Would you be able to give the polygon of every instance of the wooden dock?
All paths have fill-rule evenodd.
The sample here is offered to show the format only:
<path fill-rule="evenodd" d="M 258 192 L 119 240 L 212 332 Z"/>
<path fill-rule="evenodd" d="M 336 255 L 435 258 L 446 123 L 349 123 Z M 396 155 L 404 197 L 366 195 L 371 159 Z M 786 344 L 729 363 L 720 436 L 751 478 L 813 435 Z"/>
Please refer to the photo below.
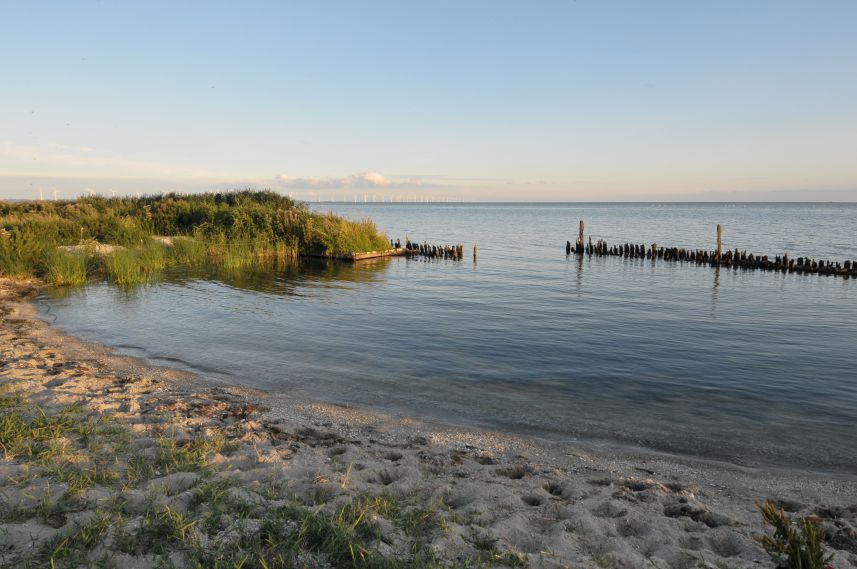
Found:
<path fill-rule="evenodd" d="M 384 257 L 401 256 L 407 254 L 407 249 L 399 247 L 394 249 L 375 251 L 330 255 L 324 254 L 301 254 L 303 257 L 318 258 L 333 260 L 352 261 L 357 261 L 369 259 L 374 259 Z"/>
<path fill-rule="evenodd" d="M 717 248 L 713 250 L 693 249 L 674 247 L 659 247 L 656 243 L 648 244 L 627 243 L 616 245 L 610 245 L 604 240 L 599 240 L 593 243 L 590 235 L 588 242 L 584 242 L 584 222 L 581 220 L 578 237 L 574 245 L 568 240 L 566 244 L 566 255 L 572 254 L 593 256 L 615 256 L 628 258 L 658 260 L 737 269 L 771 271 L 786 273 L 811 274 L 842 277 L 846 279 L 857 278 L 857 260 L 847 260 L 843 262 L 835 262 L 807 257 L 790 257 L 787 253 L 780 256 L 755 255 L 744 250 L 723 250 L 722 241 L 723 229 L 721 225 L 717 225 Z"/>

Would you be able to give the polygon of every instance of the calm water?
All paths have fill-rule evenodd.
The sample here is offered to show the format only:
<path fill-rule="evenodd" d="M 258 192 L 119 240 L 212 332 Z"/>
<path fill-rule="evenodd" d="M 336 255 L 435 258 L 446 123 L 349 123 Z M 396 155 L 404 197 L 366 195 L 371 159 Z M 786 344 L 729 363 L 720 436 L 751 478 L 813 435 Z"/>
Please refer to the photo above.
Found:
<path fill-rule="evenodd" d="M 466 244 L 465 262 L 389 259 L 353 265 L 313 262 L 238 275 L 176 271 L 154 286 L 124 292 L 102 284 L 42 298 L 42 314 L 62 329 L 152 361 L 192 369 L 220 380 L 313 398 L 557 439 L 637 446 L 752 465 L 765 464 L 857 473 L 857 280 L 738 271 L 641 260 L 565 257 L 564 242 L 575 238 L 581 217 L 594 238 L 713 249 L 716 223 L 725 225 L 724 245 L 766 254 L 812 255 L 836 260 L 857 259 L 857 205 L 828 204 L 774 205 L 531 204 L 521 205 L 341 205 L 318 206 L 356 218 L 371 217 L 392 237 Z M 478 263 L 468 255 L 474 241 L 479 245 Z"/>

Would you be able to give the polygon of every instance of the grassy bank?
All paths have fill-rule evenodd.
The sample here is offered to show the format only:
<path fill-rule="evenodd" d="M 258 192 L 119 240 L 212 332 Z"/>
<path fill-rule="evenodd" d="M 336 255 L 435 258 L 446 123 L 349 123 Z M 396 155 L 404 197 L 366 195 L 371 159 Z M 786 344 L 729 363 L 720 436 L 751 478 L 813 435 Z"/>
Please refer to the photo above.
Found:
<path fill-rule="evenodd" d="M 119 285 L 147 282 L 166 266 L 207 262 L 237 269 L 274 260 L 290 259 L 302 254 L 337 255 L 388 248 L 388 240 L 371 221 L 352 222 L 334 215 L 311 212 L 305 205 L 271 191 L 247 191 L 186 195 L 168 194 L 131 198 L 84 197 L 73 201 L 0 203 L 0 275 L 20 278 L 39 277 L 53 285 L 76 285 L 99 273 Z M 167 235 L 171 239 L 156 239 Z"/>

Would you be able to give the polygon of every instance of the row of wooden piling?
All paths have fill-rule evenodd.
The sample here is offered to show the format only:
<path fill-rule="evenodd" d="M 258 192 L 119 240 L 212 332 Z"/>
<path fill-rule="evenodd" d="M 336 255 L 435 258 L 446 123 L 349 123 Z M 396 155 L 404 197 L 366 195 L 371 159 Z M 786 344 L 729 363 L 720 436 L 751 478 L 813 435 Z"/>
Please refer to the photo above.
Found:
<path fill-rule="evenodd" d="M 406 255 L 410 257 L 421 257 L 462 261 L 464 254 L 464 246 L 460 244 L 454 245 L 434 245 L 426 243 L 418 243 L 407 240 L 405 246 Z M 476 255 L 476 247 L 474 247 L 474 259 Z"/>
<path fill-rule="evenodd" d="M 857 278 L 857 261 L 847 260 L 842 263 L 803 257 L 791 257 L 786 254 L 772 257 L 752 254 L 738 249 L 722 251 L 722 226 L 717 225 L 717 249 L 712 251 L 700 249 L 690 249 L 674 247 L 660 247 L 655 243 L 650 245 L 629 243 L 611 246 L 604 240 L 599 240 L 593 243 L 590 235 L 588 242 L 584 243 L 584 224 L 581 220 L 579 235 L 574 245 L 568 240 L 566 244 L 566 254 L 609 256 L 694 263 L 700 265 L 720 266 L 728 268 L 754 270 L 776 271 L 786 273 L 815 274 L 848 278 Z"/>

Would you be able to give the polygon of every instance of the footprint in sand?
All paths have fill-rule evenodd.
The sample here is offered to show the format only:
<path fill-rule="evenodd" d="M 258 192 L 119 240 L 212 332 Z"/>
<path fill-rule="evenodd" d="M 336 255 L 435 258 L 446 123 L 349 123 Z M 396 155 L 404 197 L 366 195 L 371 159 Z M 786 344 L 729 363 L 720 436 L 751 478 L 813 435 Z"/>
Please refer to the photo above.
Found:
<path fill-rule="evenodd" d="M 348 451 L 348 447 L 341 446 L 332 448 L 328 451 L 328 456 L 332 458 L 335 457 L 340 456 L 344 454 Z"/>
<path fill-rule="evenodd" d="M 401 473 L 395 470 L 382 470 L 368 477 L 367 481 L 371 483 L 380 484 L 388 486 L 401 479 L 402 475 Z"/>
<path fill-rule="evenodd" d="M 533 470 L 532 466 L 525 464 L 518 465 L 514 465 L 509 467 L 499 469 L 495 472 L 501 476 L 503 476 L 513 480 L 519 480 L 530 474 L 532 474 Z"/>
<path fill-rule="evenodd" d="M 526 495 L 521 497 L 522 502 L 527 505 L 532 507 L 541 506 L 544 502 L 543 498 L 539 496 L 535 495 Z"/>

